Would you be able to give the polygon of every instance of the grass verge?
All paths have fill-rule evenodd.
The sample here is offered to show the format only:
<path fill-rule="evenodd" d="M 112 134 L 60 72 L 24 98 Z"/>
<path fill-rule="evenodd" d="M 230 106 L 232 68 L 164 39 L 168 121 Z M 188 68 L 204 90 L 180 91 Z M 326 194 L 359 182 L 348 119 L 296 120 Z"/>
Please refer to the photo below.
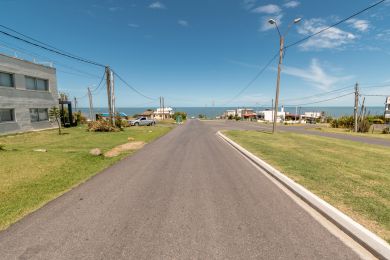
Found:
<path fill-rule="evenodd" d="M 171 130 L 173 126 L 163 125 L 152 127 L 132 127 L 120 132 L 110 133 L 101 133 L 87 132 L 85 127 L 71 128 L 64 130 L 65 134 L 59 136 L 57 130 L 51 130 L 4 136 L 0 136 L 0 143 L 5 145 L 5 151 L 0 151 L 0 230 L 4 229 L 19 219 L 88 179 L 97 173 L 134 152 L 128 150 L 117 157 L 111 158 L 97 157 L 89 154 L 90 149 L 100 148 L 103 153 L 118 145 L 128 142 L 128 137 L 132 137 L 136 141 L 150 142 Z M 35 149 L 47 149 L 47 152 L 34 152 Z"/>
<path fill-rule="evenodd" d="M 378 138 L 383 139 L 390 140 L 390 134 L 383 134 L 381 130 L 376 129 L 374 132 L 362 133 L 356 133 L 349 129 L 341 128 L 334 128 L 328 127 L 324 126 L 326 127 L 317 127 L 309 129 L 310 130 L 314 131 L 318 131 L 330 133 L 338 133 L 343 134 L 356 136 L 360 136 L 374 138 Z"/>
<path fill-rule="evenodd" d="M 390 159 L 390 150 L 384 147 L 364 144 L 332 138 L 284 132 L 273 135 L 265 132 L 249 131 L 226 131 L 227 136 L 253 153 L 266 161 L 298 183 L 304 186 L 317 195 L 353 218 L 360 223 L 376 233 L 390 243 Z"/>

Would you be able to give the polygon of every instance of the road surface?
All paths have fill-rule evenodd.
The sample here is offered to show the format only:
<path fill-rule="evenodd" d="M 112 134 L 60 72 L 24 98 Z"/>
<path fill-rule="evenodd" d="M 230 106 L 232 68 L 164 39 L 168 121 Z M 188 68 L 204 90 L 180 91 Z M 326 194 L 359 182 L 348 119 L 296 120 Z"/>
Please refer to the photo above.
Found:
<path fill-rule="evenodd" d="M 0 259 L 6 259 L 276 259 L 358 259 L 356 253 L 333 235 L 236 151 L 216 136 L 213 128 L 197 120 L 190 120 L 184 125 L 180 126 L 136 153 L 104 171 L 87 182 L 62 196 L 0 233 Z"/>

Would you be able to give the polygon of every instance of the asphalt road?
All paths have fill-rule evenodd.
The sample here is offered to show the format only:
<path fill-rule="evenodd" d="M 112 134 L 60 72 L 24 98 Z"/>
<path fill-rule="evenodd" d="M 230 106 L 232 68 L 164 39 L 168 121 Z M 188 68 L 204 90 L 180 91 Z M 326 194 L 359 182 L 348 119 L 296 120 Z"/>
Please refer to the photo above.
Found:
<path fill-rule="evenodd" d="M 290 126 L 278 125 L 277 128 L 278 131 L 292 132 L 297 133 L 312 135 L 334 138 L 351 141 L 359 142 L 367 144 L 386 146 L 389 147 L 390 145 L 390 140 L 382 139 L 381 138 L 369 137 L 339 133 L 322 132 L 314 129 L 317 125 L 297 126 Z M 244 121 L 220 120 L 210 120 L 204 122 L 215 130 L 253 130 L 268 131 L 272 131 L 272 124 L 262 124 L 254 122 Z"/>
<path fill-rule="evenodd" d="M 213 128 L 197 120 L 190 120 L 184 125 L 178 127 L 165 136 L 146 146 L 140 151 L 106 170 L 89 181 L 53 201 L 0 234 L 0 259 L 6 259 L 274 259 L 358 259 L 357 255 L 304 210 L 230 146 L 216 136 Z"/>

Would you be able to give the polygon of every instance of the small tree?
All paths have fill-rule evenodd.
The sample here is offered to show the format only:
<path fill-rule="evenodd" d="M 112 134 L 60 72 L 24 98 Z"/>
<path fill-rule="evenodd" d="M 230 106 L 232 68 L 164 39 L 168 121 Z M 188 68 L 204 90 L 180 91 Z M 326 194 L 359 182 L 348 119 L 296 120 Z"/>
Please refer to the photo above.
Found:
<path fill-rule="evenodd" d="M 59 135 L 61 135 L 61 131 L 60 114 L 61 114 L 59 108 L 55 106 L 54 105 L 51 109 L 50 107 L 49 114 L 50 118 L 54 119 L 57 123 L 58 125 Z"/>

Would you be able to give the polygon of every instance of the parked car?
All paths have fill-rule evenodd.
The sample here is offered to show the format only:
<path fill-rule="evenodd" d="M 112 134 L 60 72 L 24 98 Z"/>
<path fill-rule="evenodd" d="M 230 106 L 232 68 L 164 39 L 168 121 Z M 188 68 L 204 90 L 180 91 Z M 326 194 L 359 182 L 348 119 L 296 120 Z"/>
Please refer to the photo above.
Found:
<path fill-rule="evenodd" d="M 148 119 L 145 117 L 139 117 L 141 118 L 136 118 L 138 119 L 128 121 L 129 123 L 129 125 L 134 126 L 148 126 L 155 125 L 156 123 L 154 119 Z"/>

